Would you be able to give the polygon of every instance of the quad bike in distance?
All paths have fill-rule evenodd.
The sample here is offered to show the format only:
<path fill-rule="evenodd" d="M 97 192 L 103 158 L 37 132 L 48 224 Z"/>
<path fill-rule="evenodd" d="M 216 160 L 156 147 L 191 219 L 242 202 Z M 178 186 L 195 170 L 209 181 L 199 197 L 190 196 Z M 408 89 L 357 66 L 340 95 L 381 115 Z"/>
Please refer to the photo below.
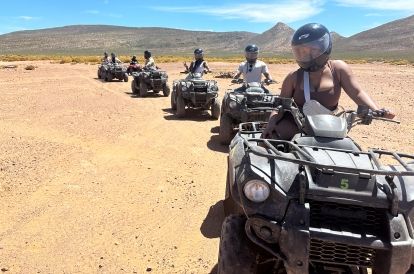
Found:
<path fill-rule="evenodd" d="M 269 92 L 264 86 L 265 82 L 261 83 L 251 82 L 253 83 L 245 83 L 240 87 L 232 90 L 228 90 L 224 96 L 222 102 L 222 106 L 220 120 L 220 127 L 219 136 L 222 144 L 228 145 L 234 136 L 237 128 L 240 123 L 258 121 L 267 121 L 272 111 L 274 110 L 273 105 L 274 101 L 277 96 L 269 93 Z M 232 83 L 237 84 L 243 83 L 242 79 L 232 80 Z M 268 82 L 265 84 L 272 84 L 276 82 Z"/>
<path fill-rule="evenodd" d="M 218 119 L 220 116 L 220 103 L 218 99 L 218 93 L 219 89 L 216 81 L 203 79 L 201 73 L 189 73 L 185 79 L 177 80 L 173 81 L 173 90 L 171 96 L 171 109 L 173 109 L 178 117 L 184 117 L 186 112 L 186 108 L 202 110 L 211 110 L 211 115 L 214 119 Z"/>
<path fill-rule="evenodd" d="M 132 93 L 136 94 L 141 97 L 147 96 L 149 91 L 152 91 L 155 95 L 162 91 L 164 96 L 168 97 L 170 93 L 170 89 L 167 83 L 168 81 L 168 76 L 167 72 L 162 70 L 156 69 L 157 70 L 149 69 L 144 69 L 140 72 L 131 72 L 134 79 L 131 83 L 131 87 Z"/>
<path fill-rule="evenodd" d="M 128 76 L 126 67 L 121 64 L 117 63 L 109 63 L 108 66 L 108 68 L 103 76 L 105 81 L 110 82 L 114 79 L 117 79 L 121 81 L 128 82 Z"/>

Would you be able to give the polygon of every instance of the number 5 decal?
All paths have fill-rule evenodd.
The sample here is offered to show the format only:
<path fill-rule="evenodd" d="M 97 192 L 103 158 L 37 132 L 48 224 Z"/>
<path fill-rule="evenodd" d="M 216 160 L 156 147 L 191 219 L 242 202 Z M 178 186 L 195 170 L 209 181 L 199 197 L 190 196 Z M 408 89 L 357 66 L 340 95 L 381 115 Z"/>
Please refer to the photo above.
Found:
<path fill-rule="evenodd" d="M 343 189 L 348 189 L 349 187 L 349 180 L 345 178 L 341 180 L 340 184 L 340 188 Z"/>

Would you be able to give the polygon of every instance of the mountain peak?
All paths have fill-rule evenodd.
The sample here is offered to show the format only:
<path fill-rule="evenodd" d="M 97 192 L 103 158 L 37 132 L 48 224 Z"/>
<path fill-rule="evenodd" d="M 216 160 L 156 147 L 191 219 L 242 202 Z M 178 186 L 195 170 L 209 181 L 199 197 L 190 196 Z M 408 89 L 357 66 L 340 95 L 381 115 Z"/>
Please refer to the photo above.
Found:
<path fill-rule="evenodd" d="M 287 25 L 281 22 L 279 22 L 270 29 L 268 31 L 279 31 L 294 30 L 291 28 Z"/>

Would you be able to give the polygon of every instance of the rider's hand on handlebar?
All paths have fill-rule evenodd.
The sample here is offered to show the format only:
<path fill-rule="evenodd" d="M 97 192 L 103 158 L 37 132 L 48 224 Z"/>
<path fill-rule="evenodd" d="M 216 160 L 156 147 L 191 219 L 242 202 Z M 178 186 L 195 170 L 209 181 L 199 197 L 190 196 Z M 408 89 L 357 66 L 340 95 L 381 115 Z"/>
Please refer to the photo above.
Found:
<path fill-rule="evenodd" d="M 276 82 L 272 79 L 265 79 L 264 82 L 267 86 L 268 85 L 275 83 Z"/>
<path fill-rule="evenodd" d="M 395 113 L 391 110 L 383 108 L 375 111 L 374 112 L 375 114 L 374 115 L 378 117 L 389 119 L 393 119 L 395 117 Z"/>
<path fill-rule="evenodd" d="M 233 78 L 231 81 L 231 83 L 236 84 L 240 83 L 240 79 L 238 78 Z"/>

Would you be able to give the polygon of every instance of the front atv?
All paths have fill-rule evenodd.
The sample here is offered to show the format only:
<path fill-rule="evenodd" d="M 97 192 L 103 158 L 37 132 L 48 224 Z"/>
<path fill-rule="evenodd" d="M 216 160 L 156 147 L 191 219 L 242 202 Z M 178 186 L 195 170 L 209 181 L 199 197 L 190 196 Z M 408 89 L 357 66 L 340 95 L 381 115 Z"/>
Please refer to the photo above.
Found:
<path fill-rule="evenodd" d="M 220 115 L 220 103 L 218 99 L 218 93 L 219 89 L 216 81 L 212 80 L 206 80 L 202 78 L 200 73 L 190 73 L 187 78 L 174 81 L 173 85 L 173 89 L 171 97 L 171 108 L 176 111 L 176 115 L 179 117 L 184 117 L 186 112 L 186 108 L 198 109 L 199 110 L 211 110 L 211 115 L 214 119 L 218 119 Z"/>
<path fill-rule="evenodd" d="M 290 111 L 303 130 L 290 141 L 259 138 L 267 123 L 245 123 L 240 125 L 239 132 L 231 143 L 228 161 L 228 176 L 224 203 L 226 218 L 223 224 L 220 245 L 218 269 L 219 274 L 236 273 L 336 273 L 407 274 L 414 263 L 413 255 L 414 233 L 414 155 L 378 150 L 363 152 L 357 144 L 347 136 L 347 131 L 357 122 L 368 124 L 378 115 L 372 112 L 347 112 L 338 117 L 327 115 L 303 116 L 287 99 L 279 98 L 279 111 Z M 396 165 L 385 165 L 379 158 L 389 157 Z"/>

